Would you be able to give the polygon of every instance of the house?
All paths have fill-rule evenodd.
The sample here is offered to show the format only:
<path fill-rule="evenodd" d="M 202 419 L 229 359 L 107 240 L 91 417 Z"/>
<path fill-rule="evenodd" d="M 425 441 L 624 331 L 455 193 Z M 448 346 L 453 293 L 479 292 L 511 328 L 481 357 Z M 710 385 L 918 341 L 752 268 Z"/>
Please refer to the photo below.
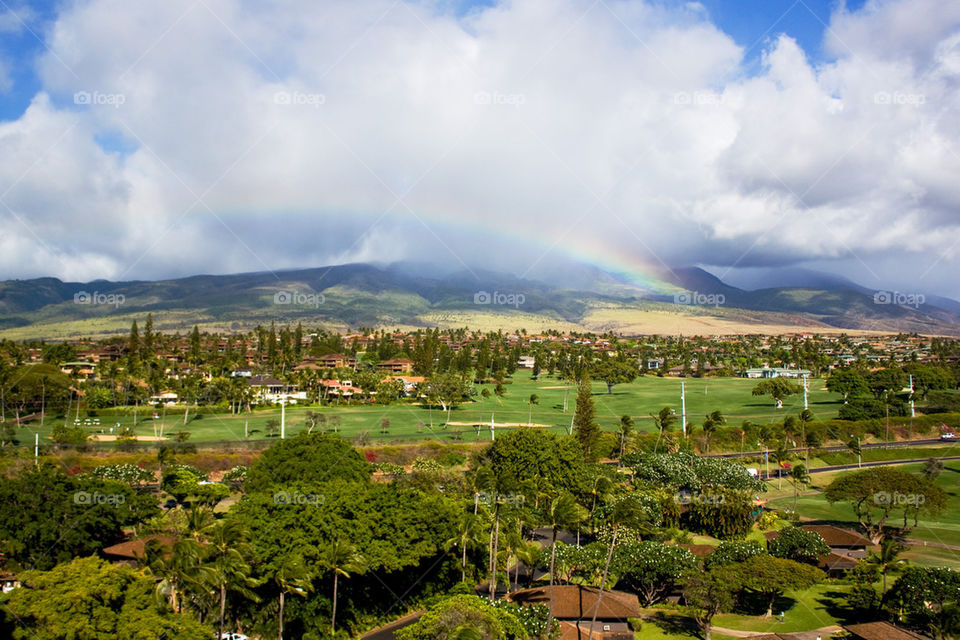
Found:
<path fill-rule="evenodd" d="M 378 370 L 401 374 L 411 373 L 413 368 L 413 361 L 407 358 L 393 358 L 377 364 L 376 366 Z"/>
<path fill-rule="evenodd" d="M 325 397 L 331 397 L 350 398 L 356 395 L 360 395 L 364 393 L 362 388 L 353 386 L 352 380 L 337 380 L 327 379 L 320 382 L 322 390 Z"/>
<path fill-rule="evenodd" d="M 5 594 L 20 586 L 20 583 L 15 574 L 5 570 L 0 570 L 0 591 Z"/>
<path fill-rule="evenodd" d="M 76 377 L 81 380 L 90 380 L 96 378 L 96 364 L 92 362 L 84 362 L 68 362 L 61 365 L 60 370 L 64 374 Z"/>
<path fill-rule="evenodd" d="M 652 371 L 659 370 L 663 365 L 665 361 L 661 358 L 646 359 L 646 369 Z"/>
<path fill-rule="evenodd" d="M 315 359 L 317 364 L 324 368 L 355 368 L 357 365 L 357 357 L 345 355 L 338 353 L 321 356 Z"/>
<path fill-rule="evenodd" d="M 887 622 L 882 621 L 848 625 L 842 628 L 851 635 L 852 640 L 929 640 L 926 636 L 907 630 Z"/>
<path fill-rule="evenodd" d="M 128 540 L 102 549 L 101 553 L 105 559 L 115 564 L 123 564 L 136 567 L 144 556 L 146 552 L 147 545 L 153 542 L 165 549 L 170 549 L 176 541 L 174 537 L 161 535 L 151 535 L 143 538 Z"/>
<path fill-rule="evenodd" d="M 776 378 L 780 377 L 787 378 L 799 378 L 810 377 L 811 371 L 804 369 L 795 369 L 775 367 L 776 368 L 764 367 L 760 368 L 747 369 L 745 372 L 745 377 L 750 378 Z"/>
<path fill-rule="evenodd" d="M 535 365 L 536 357 L 527 355 L 525 356 L 520 356 L 517 362 L 518 368 L 533 369 Z"/>
<path fill-rule="evenodd" d="M 628 620 L 640 616 L 640 605 L 636 595 L 620 591 L 605 591 L 601 594 L 597 588 L 580 585 L 556 585 L 552 587 L 541 587 L 518 591 L 507 595 L 507 600 L 523 605 L 550 605 L 551 598 L 554 616 L 561 624 L 561 640 L 571 640 L 585 638 L 596 638 L 600 640 L 632 640 L 634 635 Z M 595 629 L 590 628 L 595 612 L 597 621 Z"/>
<path fill-rule="evenodd" d="M 848 571 L 856 566 L 867 555 L 866 548 L 872 544 L 870 540 L 856 531 L 832 525 L 800 525 L 800 529 L 819 534 L 832 551 L 819 559 L 818 566 L 832 577 L 841 577 Z M 768 542 L 776 538 L 780 532 L 775 531 L 764 534 Z"/>
<path fill-rule="evenodd" d="M 150 396 L 150 400 L 151 404 L 160 405 L 172 405 L 179 402 L 179 397 L 176 392 L 169 390 L 164 390 L 157 394 Z"/>
<path fill-rule="evenodd" d="M 297 401 L 306 400 L 306 391 L 300 391 L 297 385 L 290 384 L 269 376 L 257 375 L 247 379 L 248 385 L 253 389 L 255 400 L 259 402 L 296 404 Z"/>
<path fill-rule="evenodd" d="M 417 610 L 387 624 L 372 630 L 360 636 L 360 640 L 396 640 L 395 632 L 400 629 L 407 627 L 417 622 L 424 614 L 426 610 Z"/>
<path fill-rule="evenodd" d="M 383 378 L 382 382 L 399 381 L 403 384 L 403 393 L 407 396 L 412 396 L 415 392 L 417 385 L 425 382 L 426 378 L 423 376 L 387 376 Z"/>

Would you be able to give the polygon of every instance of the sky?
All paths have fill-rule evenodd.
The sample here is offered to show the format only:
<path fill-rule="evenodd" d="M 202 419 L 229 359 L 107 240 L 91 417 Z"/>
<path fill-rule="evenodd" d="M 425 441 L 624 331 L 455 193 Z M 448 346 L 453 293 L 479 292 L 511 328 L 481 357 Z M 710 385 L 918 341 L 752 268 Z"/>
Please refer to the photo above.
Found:
<path fill-rule="evenodd" d="M 97 0 L 63 2 L 0 0 L 0 279 L 54 276 L 71 281 L 152 279 L 204 273 L 267 271 L 359 261 L 433 261 L 448 269 L 501 270 L 531 277 L 572 259 L 647 283 L 672 266 L 699 265 L 734 281 L 740 272 L 801 267 L 841 274 L 868 287 L 960 297 L 960 4 L 953 0 L 705 0 L 701 2 L 610 0 L 438 1 L 368 0 L 171 0 L 161 3 Z"/>

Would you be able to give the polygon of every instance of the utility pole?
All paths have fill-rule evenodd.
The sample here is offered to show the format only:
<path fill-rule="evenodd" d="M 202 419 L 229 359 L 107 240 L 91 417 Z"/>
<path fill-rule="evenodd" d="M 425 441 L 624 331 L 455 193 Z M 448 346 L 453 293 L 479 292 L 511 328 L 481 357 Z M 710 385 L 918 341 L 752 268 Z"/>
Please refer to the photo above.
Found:
<path fill-rule="evenodd" d="M 914 387 L 912 373 L 909 377 L 910 385 L 909 387 L 910 391 L 910 402 L 911 418 L 915 418 Z"/>
<path fill-rule="evenodd" d="M 803 388 L 804 410 L 808 410 L 808 390 L 807 375 L 802 375 Z"/>
<path fill-rule="evenodd" d="M 686 437 L 686 420 L 685 397 L 685 382 L 681 380 L 681 395 L 682 417 L 682 432 L 684 437 Z"/>
<path fill-rule="evenodd" d="M 281 439 L 285 439 L 285 397 L 281 395 Z"/>

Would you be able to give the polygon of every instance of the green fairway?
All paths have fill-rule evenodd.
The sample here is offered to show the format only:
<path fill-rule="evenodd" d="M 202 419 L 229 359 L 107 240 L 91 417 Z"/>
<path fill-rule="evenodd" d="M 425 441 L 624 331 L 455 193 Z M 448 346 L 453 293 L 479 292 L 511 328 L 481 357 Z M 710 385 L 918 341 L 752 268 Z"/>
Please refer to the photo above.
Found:
<path fill-rule="evenodd" d="M 960 547 L 960 481 L 960 461 L 947 461 L 936 482 L 948 495 L 947 505 L 941 513 L 933 517 L 927 516 L 920 519 L 917 527 L 910 532 L 909 537 L 918 540 Z M 831 472 L 814 475 L 815 489 L 806 491 L 797 501 L 800 518 L 856 524 L 852 508 L 848 503 L 828 504 L 820 490 L 841 472 Z M 773 498 L 767 505 L 773 508 L 780 509 L 792 509 L 794 502 L 792 495 L 792 485 L 785 478 L 782 492 L 776 492 L 776 480 L 770 483 L 773 488 L 770 494 Z M 945 551 L 960 560 L 960 551 L 927 548 L 923 551 L 933 551 L 931 557 L 935 558 Z M 920 472 L 923 467 L 921 463 L 897 466 L 898 469 L 914 473 Z M 913 553 L 920 554 L 916 547 Z"/>
<path fill-rule="evenodd" d="M 764 633 L 785 633 L 815 630 L 824 627 L 844 624 L 853 621 L 843 619 L 839 610 L 845 606 L 846 593 L 850 587 L 832 580 L 827 580 L 805 590 L 788 592 L 774 604 L 774 616 L 770 618 L 738 614 L 722 614 L 714 617 L 714 626 L 723 628 Z M 783 622 L 780 622 L 779 613 L 784 612 Z"/>
<path fill-rule="evenodd" d="M 390 405 L 329 405 L 311 409 L 340 419 L 340 433 L 351 438 L 367 431 L 372 442 L 408 441 L 418 439 L 453 439 L 490 441 L 490 420 L 500 425 L 536 424 L 558 433 L 569 431 L 575 406 L 575 389 L 563 381 L 544 376 L 532 381 L 529 371 L 520 371 L 504 385 L 508 393 L 502 398 L 483 398 L 479 392 L 485 387 L 493 390 L 493 385 L 477 385 L 474 400 L 457 406 L 449 416 L 451 425 L 445 427 L 446 413 L 439 408 L 401 402 Z M 754 397 L 751 392 L 757 381 L 737 378 L 685 379 L 687 420 L 699 425 L 706 413 L 720 409 L 732 425 L 744 420 L 769 421 L 799 412 L 803 406 L 802 395 L 787 398 L 783 409 L 777 410 L 769 397 Z M 602 382 L 593 382 L 597 419 L 603 429 L 614 430 L 621 415 L 628 414 L 634 418 L 638 430 L 651 431 L 655 428 L 650 415 L 669 405 L 681 414 L 680 379 L 646 376 L 628 384 L 616 385 L 610 395 Z M 227 413 L 191 418 L 185 427 L 182 416 L 170 415 L 155 421 L 151 419 L 152 409 L 141 410 L 135 432 L 139 436 L 153 436 L 162 421 L 165 435 L 181 430 L 189 431 L 191 442 L 242 440 L 246 434 L 251 439 L 261 439 L 267 436 L 267 421 L 280 418 L 279 407 L 234 415 Z M 819 379 L 810 384 L 810 407 L 820 419 L 835 418 L 839 407 L 838 397 L 823 390 Z M 304 428 L 304 416 L 309 407 L 295 406 L 286 409 L 286 435 L 293 435 Z M 97 433 L 102 428 L 108 436 L 110 425 L 133 425 L 133 417 L 102 415 L 100 419 L 101 426 L 90 432 Z M 21 441 L 31 440 L 40 423 L 34 421 L 22 428 Z M 56 420 L 49 416 L 39 434 L 45 439 Z M 538 395 L 538 404 L 528 405 L 531 394 Z M 381 432 L 383 418 L 390 420 L 385 434 Z M 484 425 L 477 430 L 475 423 Z"/>

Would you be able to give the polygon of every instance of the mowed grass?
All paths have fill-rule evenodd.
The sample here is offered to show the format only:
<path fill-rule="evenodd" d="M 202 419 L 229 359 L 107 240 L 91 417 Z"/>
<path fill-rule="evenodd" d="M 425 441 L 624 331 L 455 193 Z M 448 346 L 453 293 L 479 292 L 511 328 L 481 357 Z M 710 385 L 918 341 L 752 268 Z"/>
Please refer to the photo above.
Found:
<path fill-rule="evenodd" d="M 734 613 L 717 615 L 713 621 L 715 627 L 761 633 L 786 633 L 808 631 L 835 625 L 841 625 L 852 621 L 843 617 L 849 614 L 845 601 L 850 585 L 840 584 L 832 580 L 826 580 L 808 589 L 787 592 L 775 602 L 772 617 L 768 618 L 761 616 Z M 782 623 L 779 617 L 780 611 L 784 613 Z"/>
<path fill-rule="evenodd" d="M 935 481 L 947 493 L 947 505 L 938 515 L 925 515 L 919 519 L 918 526 L 909 532 L 909 538 L 930 543 L 960 547 L 960 461 L 945 461 L 943 471 Z M 804 491 L 797 501 L 797 510 L 801 518 L 837 523 L 841 526 L 857 524 L 851 504 L 839 502 L 831 505 L 824 497 L 822 491 L 834 478 L 845 471 L 813 474 L 814 487 Z M 925 546 L 913 546 L 907 557 L 918 564 L 960 567 L 960 550 L 956 550 Z M 782 490 L 776 491 L 776 480 L 770 482 L 771 489 L 767 494 L 772 498 L 767 505 L 777 509 L 794 509 L 793 485 L 784 478 Z M 922 463 L 897 465 L 896 469 L 918 474 L 923 468 Z M 894 526 L 902 523 L 902 519 L 889 522 Z"/>
<path fill-rule="evenodd" d="M 440 408 L 408 403 L 351 405 L 314 407 L 292 406 L 285 411 L 285 434 L 292 435 L 305 428 L 305 412 L 311 410 L 340 420 L 340 434 L 353 438 L 366 431 L 372 442 L 394 442 L 428 439 L 475 441 L 491 440 L 490 424 L 537 424 L 556 433 L 566 433 L 570 428 L 576 402 L 576 387 L 552 377 L 543 376 L 534 381 L 529 371 L 520 370 L 505 384 L 508 393 L 502 398 L 482 398 L 480 392 L 485 387 L 493 391 L 493 385 L 477 385 L 475 400 L 457 406 L 450 414 L 450 422 L 468 424 L 445 426 L 447 415 Z M 687 419 L 699 425 L 707 413 L 720 409 L 731 424 L 739 424 L 742 420 L 769 421 L 800 412 L 803 405 L 802 395 L 788 398 L 783 409 L 777 410 L 770 398 L 752 396 L 751 391 L 757 381 L 737 378 L 685 379 Z M 616 385 L 610 394 L 602 382 L 592 383 L 597 421 L 604 430 L 615 430 L 622 415 L 632 416 L 639 431 L 653 431 L 655 427 L 651 415 L 668 405 L 678 414 L 677 430 L 681 411 L 679 379 L 647 376 L 628 384 Z M 280 408 L 259 409 L 251 413 L 192 416 L 184 426 L 182 416 L 168 415 L 152 420 L 153 409 L 146 408 L 140 412 L 135 430 L 136 435 L 152 436 L 162 423 L 165 435 L 181 430 L 189 431 L 191 442 L 237 440 L 267 437 L 267 421 L 280 419 Z M 827 393 L 818 379 L 810 384 L 810 405 L 817 417 L 834 418 L 839 408 L 838 396 Z M 133 425 L 134 416 L 100 416 L 101 427 L 107 434 L 111 425 Z M 35 421 L 22 428 L 21 441 L 28 433 L 31 441 L 40 424 Z M 57 419 L 49 416 L 39 434 L 45 439 Z M 537 394 L 537 404 L 529 405 L 530 394 Z M 384 433 L 383 419 L 389 420 Z"/>

